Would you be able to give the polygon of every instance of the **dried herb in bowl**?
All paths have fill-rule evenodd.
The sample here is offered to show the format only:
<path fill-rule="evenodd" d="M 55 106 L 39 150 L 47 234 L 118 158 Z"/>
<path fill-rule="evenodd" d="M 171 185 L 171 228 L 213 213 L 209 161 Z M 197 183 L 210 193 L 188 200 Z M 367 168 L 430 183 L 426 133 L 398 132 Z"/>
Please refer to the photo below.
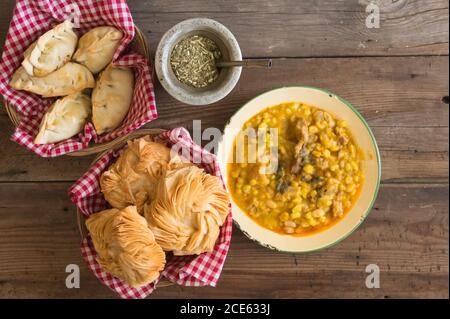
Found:
<path fill-rule="evenodd" d="M 195 35 L 185 38 L 176 44 L 171 54 L 170 63 L 173 71 L 178 80 L 185 84 L 195 88 L 204 88 L 216 81 L 219 75 L 219 71 L 215 62 L 221 59 L 222 55 L 216 43 L 212 40 L 204 36 L 199 35 Z"/>

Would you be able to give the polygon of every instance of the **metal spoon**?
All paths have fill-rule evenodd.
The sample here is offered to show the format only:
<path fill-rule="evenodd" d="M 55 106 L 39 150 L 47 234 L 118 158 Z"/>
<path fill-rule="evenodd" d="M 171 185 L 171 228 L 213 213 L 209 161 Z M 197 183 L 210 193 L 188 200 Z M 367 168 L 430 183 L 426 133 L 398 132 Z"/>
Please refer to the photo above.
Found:
<path fill-rule="evenodd" d="M 271 68 L 272 66 L 272 59 L 245 59 L 247 60 L 237 61 L 220 61 L 216 62 L 216 66 L 219 68 L 235 67 L 239 67 L 260 68 Z"/>

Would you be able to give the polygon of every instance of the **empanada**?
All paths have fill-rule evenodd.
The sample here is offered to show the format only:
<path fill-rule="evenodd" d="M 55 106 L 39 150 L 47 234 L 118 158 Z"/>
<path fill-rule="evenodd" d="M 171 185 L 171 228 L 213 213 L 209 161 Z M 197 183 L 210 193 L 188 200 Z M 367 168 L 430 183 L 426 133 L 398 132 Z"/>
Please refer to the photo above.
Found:
<path fill-rule="evenodd" d="M 81 93 L 76 93 L 57 100 L 48 110 L 41 121 L 39 132 L 34 141 L 35 144 L 43 144 L 56 143 L 69 138 L 77 134 L 82 131 L 85 123 L 91 111 L 91 101 L 89 97 Z"/>
<path fill-rule="evenodd" d="M 130 107 L 132 101 L 134 89 L 134 76 L 133 71 L 129 68 L 109 65 L 100 75 L 92 94 L 93 113 L 92 120 L 98 135 L 102 134 L 113 130 L 118 127 L 126 116 Z"/>
<path fill-rule="evenodd" d="M 81 37 L 78 43 L 78 47 L 73 57 L 73 60 L 87 67 L 93 74 L 97 74 L 112 62 L 113 56 L 119 45 L 119 43 L 123 36 L 123 32 L 111 26 L 101 26 L 90 30 Z"/>
<path fill-rule="evenodd" d="M 149 228 L 145 219 L 137 213 L 136 207 L 131 206 L 122 210 L 114 209 L 107 210 L 94 214 L 86 220 L 86 224 L 91 236 L 97 255 L 96 260 L 104 271 L 126 282 L 132 287 L 139 287 L 150 283 L 157 279 L 164 268 L 165 262 L 165 254 L 162 249 L 155 241 L 153 234 Z"/>
<path fill-rule="evenodd" d="M 211 252 L 219 235 L 220 228 L 224 223 L 229 212 L 229 198 L 219 178 L 208 174 L 196 166 L 189 166 L 165 171 L 164 177 L 159 180 L 154 200 L 145 205 L 144 209 L 145 217 L 155 237 L 157 243 L 166 251 L 172 251 L 174 255 L 190 255 Z"/>
<path fill-rule="evenodd" d="M 128 142 L 128 147 L 108 170 L 103 173 L 100 179 L 101 190 L 105 198 L 113 207 L 120 208 L 124 208 L 130 205 L 136 205 L 139 213 L 143 213 L 143 207 L 146 202 L 153 199 L 156 185 L 158 179 L 161 175 L 162 169 L 170 162 L 170 149 L 163 144 L 153 142 L 148 136 Z"/>
<path fill-rule="evenodd" d="M 22 65 L 27 73 L 31 76 L 42 77 L 51 73 L 61 67 L 71 59 L 77 45 L 78 38 L 73 29 L 73 24 L 67 20 L 45 33 L 25 51 L 24 58 Z"/>
<path fill-rule="evenodd" d="M 85 67 L 76 63 L 69 62 L 59 69 L 44 77 L 33 77 L 28 74 L 23 67 L 20 67 L 14 74 L 10 82 L 11 87 L 17 90 L 24 90 L 46 97 L 64 96 L 76 93 L 87 88 L 93 88 L 95 85 L 95 81 L 91 72 Z"/>

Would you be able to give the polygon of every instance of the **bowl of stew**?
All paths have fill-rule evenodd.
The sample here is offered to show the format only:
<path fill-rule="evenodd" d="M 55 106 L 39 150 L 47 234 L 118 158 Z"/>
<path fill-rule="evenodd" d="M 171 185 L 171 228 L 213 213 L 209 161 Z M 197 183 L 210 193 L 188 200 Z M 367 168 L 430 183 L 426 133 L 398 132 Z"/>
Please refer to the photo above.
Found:
<path fill-rule="evenodd" d="M 381 165 L 378 147 L 372 131 L 360 113 L 347 101 L 324 89 L 297 86 L 276 89 L 258 96 L 247 103 L 234 114 L 226 126 L 223 138 L 219 145 L 218 157 L 227 187 L 230 193 L 235 224 L 251 239 L 266 247 L 277 250 L 296 253 L 314 251 L 328 247 L 339 242 L 356 230 L 370 212 L 377 197 L 380 181 Z"/>

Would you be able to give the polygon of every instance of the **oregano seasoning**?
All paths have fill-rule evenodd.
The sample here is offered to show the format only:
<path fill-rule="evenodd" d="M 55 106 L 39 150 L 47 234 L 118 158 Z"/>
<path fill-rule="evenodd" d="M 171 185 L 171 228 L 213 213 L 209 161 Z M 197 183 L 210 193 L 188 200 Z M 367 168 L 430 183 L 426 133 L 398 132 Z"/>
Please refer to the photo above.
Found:
<path fill-rule="evenodd" d="M 216 43 L 212 40 L 204 36 L 199 35 L 196 35 L 185 38 L 176 44 L 171 54 L 170 63 L 173 71 L 178 80 L 185 84 L 195 88 L 203 88 L 213 83 L 219 77 L 219 71 L 216 65 L 216 61 L 221 59 L 222 55 Z"/>

